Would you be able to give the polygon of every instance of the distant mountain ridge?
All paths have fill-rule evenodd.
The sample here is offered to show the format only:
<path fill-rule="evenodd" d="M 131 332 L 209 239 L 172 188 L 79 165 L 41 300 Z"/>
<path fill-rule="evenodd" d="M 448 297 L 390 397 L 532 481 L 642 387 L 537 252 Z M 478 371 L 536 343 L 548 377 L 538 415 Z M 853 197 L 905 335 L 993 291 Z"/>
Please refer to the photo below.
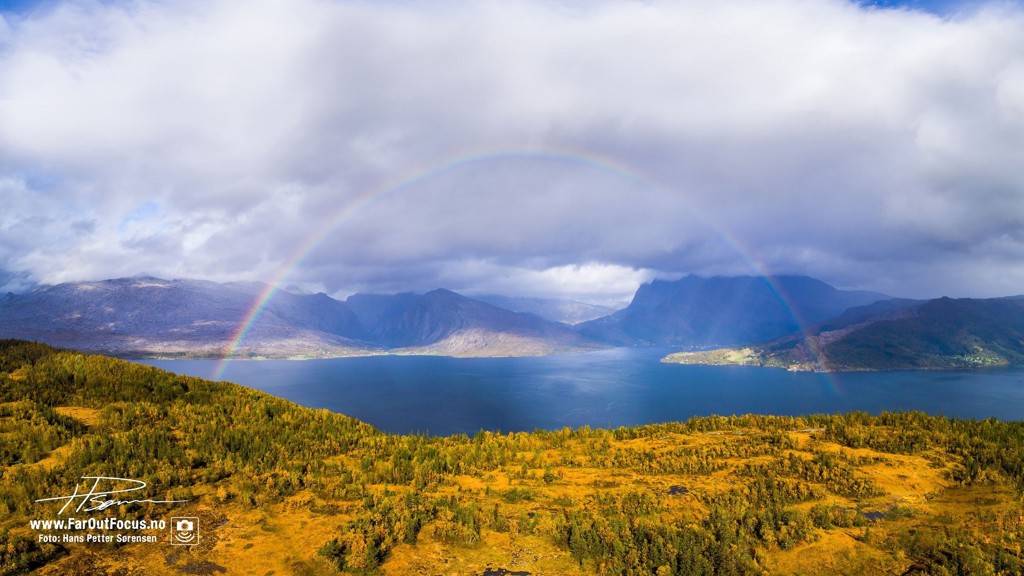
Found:
<path fill-rule="evenodd" d="M 628 308 L 574 327 L 526 312 L 516 312 L 441 288 L 422 294 L 355 294 L 343 302 L 324 294 L 296 294 L 280 289 L 255 315 L 251 313 L 268 286 L 252 282 L 219 283 L 197 280 L 167 280 L 145 276 L 90 282 L 67 283 L 0 297 L 0 337 L 36 340 L 59 346 L 126 356 L 217 357 L 324 357 L 389 353 L 464 356 L 518 356 L 587 351 L 615 345 L 677 346 L 691 352 L 671 356 L 671 361 L 718 364 L 745 364 L 815 370 L 966 368 L 1024 362 L 1024 297 L 978 300 L 949 298 L 926 301 L 892 299 L 878 293 L 840 290 L 808 277 L 688 277 L 675 281 L 654 281 L 640 287 Z"/>
<path fill-rule="evenodd" d="M 372 340 L 386 347 L 464 355 L 490 354 L 506 355 L 514 349 L 534 355 L 564 350 L 579 350 L 596 349 L 602 346 L 581 336 L 566 325 L 544 319 L 534 315 L 511 311 L 443 289 L 437 289 L 422 295 L 402 294 L 391 296 L 357 294 L 348 298 L 346 302 L 369 330 Z"/>
<path fill-rule="evenodd" d="M 459 355 L 530 355 L 595 349 L 602 346 L 577 334 L 567 326 L 530 315 L 508 311 L 440 289 L 423 295 L 405 294 L 394 296 L 357 295 L 345 303 L 323 294 L 302 295 L 279 290 L 255 317 L 236 349 L 233 340 L 267 285 L 250 282 L 223 283 L 195 280 L 167 280 L 150 277 L 135 277 L 91 282 L 77 282 L 39 288 L 22 295 L 9 294 L 0 299 L 0 337 L 39 340 L 53 345 L 120 355 L 218 357 L 228 353 L 242 357 L 321 357 L 380 353 L 400 347 L 402 352 Z"/>
<path fill-rule="evenodd" d="M 850 308 L 889 298 L 882 293 L 839 290 L 821 281 L 806 276 L 750 277 L 704 277 L 691 275 L 676 281 L 657 280 L 641 286 L 628 307 L 609 316 L 581 324 L 577 327 L 583 335 L 621 345 L 683 346 L 698 347 L 743 345 L 769 341 L 799 331 L 802 326 L 819 322 L 837 316 Z"/>
<path fill-rule="evenodd" d="M 224 353 L 265 286 L 258 283 L 218 283 L 196 280 L 167 280 L 150 277 L 135 277 L 91 282 L 75 282 L 40 288 L 21 295 L 10 295 L 0 302 L 0 336 L 39 340 L 53 345 L 125 355 L 146 354 L 204 356 L 214 356 Z M 346 305 L 323 294 L 301 295 L 280 291 L 265 307 L 252 324 L 238 352 L 243 355 L 319 355 L 368 349 L 364 331 L 355 315 Z"/>
<path fill-rule="evenodd" d="M 769 343 L 740 350 L 735 349 L 670 355 L 666 360 L 672 362 L 712 364 L 740 364 L 779 367 L 797 370 L 847 371 L 866 370 L 963 369 L 1024 363 L 1024 300 L 1020 297 L 987 299 L 892 300 L 849 310 L 846 314 L 812 328 L 806 336 L 791 336 Z"/>

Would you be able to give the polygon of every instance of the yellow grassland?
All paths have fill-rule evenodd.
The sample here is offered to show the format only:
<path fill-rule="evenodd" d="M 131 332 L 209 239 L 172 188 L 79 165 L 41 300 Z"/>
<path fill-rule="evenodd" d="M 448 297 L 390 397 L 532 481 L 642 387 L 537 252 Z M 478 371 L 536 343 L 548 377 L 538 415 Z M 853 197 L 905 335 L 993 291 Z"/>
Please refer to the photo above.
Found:
<path fill-rule="evenodd" d="M 660 505 L 659 520 L 683 525 L 699 523 L 708 513 L 707 501 L 747 483 L 742 467 L 772 461 L 775 456 L 725 457 L 715 462 L 722 468 L 702 474 L 649 473 L 635 467 L 606 467 L 594 463 L 591 441 L 572 440 L 553 445 L 538 440 L 536 450 L 519 452 L 512 462 L 494 471 L 454 476 L 447 482 L 423 489 L 433 497 L 457 494 L 487 515 L 494 510 L 509 521 L 508 531 L 483 530 L 479 542 L 457 545 L 435 538 L 434 523 L 424 526 L 416 544 L 397 544 L 378 572 L 394 576 L 424 575 L 478 576 L 489 568 L 528 571 L 532 575 L 592 575 L 600 566 L 582 565 L 550 536 L 562 510 L 586 505 L 602 494 L 622 495 L 639 490 L 651 494 Z M 809 460 L 824 452 L 856 460 L 854 474 L 872 481 L 880 494 L 859 499 L 824 491 L 824 497 L 792 507 L 805 512 L 817 503 L 863 511 L 908 510 L 905 516 L 871 522 L 864 526 L 814 530 L 812 538 L 786 550 L 772 544 L 758 550 L 757 559 L 767 574 L 900 574 L 913 565 L 913 559 L 892 552 L 883 543 L 908 527 L 955 523 L 977 534 L 999 533 L 992 524 L 1021 513 L 1021 501 L 1014 489 L 1003 483 L 969 487 L 955 486 L 949 474 L 959 459 L 938 449 L 912 455 L 845 447 L 822 439 L 816 431 L 784 432 L 794 447 L 783 452 Z M 51 575 L 79 573 L 313 575 L 338 573 L 336 567 L 317 552 L 326 542 L 341 535 L 361 503 L 340 498 L 331 501 L 305 490 L 279 501 L 252 506 L 238 500 L 230 479 L 193 487 L 193 502 L 174 508 L 174 516 L 199 516 L 203 543 L 195 547 L 170 546 L 164 533 L 159 544 L 129 544 L 117 548 L 86 544 L 69 544 L 70 555 L 40 568 L 38 573 Z M 666 459 L 679 448 L 710 449 L 749 442 L 762 431 L 741 429 L 714 433 L 667 433 L 657 437 L 620 440 L 607 436 L 607 454 L 644 453 Z M 68 406 L 58 410 L 92 427 L 100 421 L 97 410 Z M 403 493 L 415 489 L 407 485 L 374 485 L 370 491 Z M 42 462 L 51 467 L 68 453 L 61 446 Z M 538 519 L 532 533 L 522 533 L 518 523 L 528 517 Z M 512 499 L 504 497 L 512 488 L 528 492 L 528 498 Z M 669 494 L 672 486 L 685 487 L 685 494 Z M 337 462 L 355 467 L 356 461 L 340 457 Z"/>
<path fill-rule="evenodd" d="M 77 406 L 59 406 L 54 409 L 58 413 L 70 417 L 80 422 L 88 427 L 94 426 L 100 423 L 101 419 L 101 411 L 97 409 Z"/>

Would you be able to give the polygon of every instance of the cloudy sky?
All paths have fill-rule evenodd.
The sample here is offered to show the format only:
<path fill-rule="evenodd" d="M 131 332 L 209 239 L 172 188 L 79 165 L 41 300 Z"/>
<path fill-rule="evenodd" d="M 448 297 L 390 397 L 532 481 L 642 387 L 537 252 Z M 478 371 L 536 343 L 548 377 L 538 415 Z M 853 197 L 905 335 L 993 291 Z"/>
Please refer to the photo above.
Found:
<path fill-rule="evenodd" d="M 689 274 L 808 274 L 845 288 L 873 289 L 908 297 L 1024 294 L 1024 8 L 1020 2 L 854 2 L 843 0 L 505 0 L 412 2 L 405 0 L 232 0 L 0 2 L 0 290 L 148 273 L 162 277 L 273 281 L 342 296 L 358 291 L 425 290 L 441 286 L 471 294 L 495 292 L 606 301 L 626 299 L 643 280 Z"/>

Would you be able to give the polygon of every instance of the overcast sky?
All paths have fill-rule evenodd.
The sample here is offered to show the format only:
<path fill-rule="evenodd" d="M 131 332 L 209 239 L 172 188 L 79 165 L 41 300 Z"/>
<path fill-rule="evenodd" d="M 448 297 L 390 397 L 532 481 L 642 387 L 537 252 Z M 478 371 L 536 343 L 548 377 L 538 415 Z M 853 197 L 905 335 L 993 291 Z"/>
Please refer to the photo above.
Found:
<path fill-rule="evenodd" d="M 0 2 L 0 290 L 146 273 L 167 278 L 276 281 L 343 297 L 355 291 L 427 290 L 442 286 L 469 294 L 502 293 L 612 301 L 627 299 L 641 281 L 691 274 L 807 274 L 844 288 L 872 289 L 908 297 L 1024 294 L 1024 11 L 1020 3 L 878 2 L 868 5 L 840 0 L 589 0 L 428 2 L 317 0 L 32 2 Z"/>

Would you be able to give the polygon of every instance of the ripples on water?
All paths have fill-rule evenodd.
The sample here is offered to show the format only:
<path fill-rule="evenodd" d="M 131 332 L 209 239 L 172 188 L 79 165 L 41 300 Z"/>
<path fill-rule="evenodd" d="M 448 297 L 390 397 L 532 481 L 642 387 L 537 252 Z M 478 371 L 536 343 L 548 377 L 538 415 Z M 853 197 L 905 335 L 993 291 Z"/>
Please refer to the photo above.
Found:
<path fill-rule="evenodd" d="M 353 416 L 391 433 L 471 434 L 481 429 L 511 431 L 583 426 L 606 427 L 684 420 L 693 416 L 751 413 L 793 415 L 826 412 L 920 410 L 930 413 L 973 418 L 1024 419 L 1024 367 L 965 372 L 874 372 L 839 374 L 797 373 L 765 368 L 689 366 L 660 363 L 659 359 L 672 350 L 618 349 L 585 354 L 534 358 L 461 359 L 419 356 L 388 356 L 296 361 L 283 360 L 231 361 L 222 378 L 312 407 L 325 408 Z M 208 378 L 215 372 L 216 360 L 157 360 L 145 362 L 171 371 Z"/>

